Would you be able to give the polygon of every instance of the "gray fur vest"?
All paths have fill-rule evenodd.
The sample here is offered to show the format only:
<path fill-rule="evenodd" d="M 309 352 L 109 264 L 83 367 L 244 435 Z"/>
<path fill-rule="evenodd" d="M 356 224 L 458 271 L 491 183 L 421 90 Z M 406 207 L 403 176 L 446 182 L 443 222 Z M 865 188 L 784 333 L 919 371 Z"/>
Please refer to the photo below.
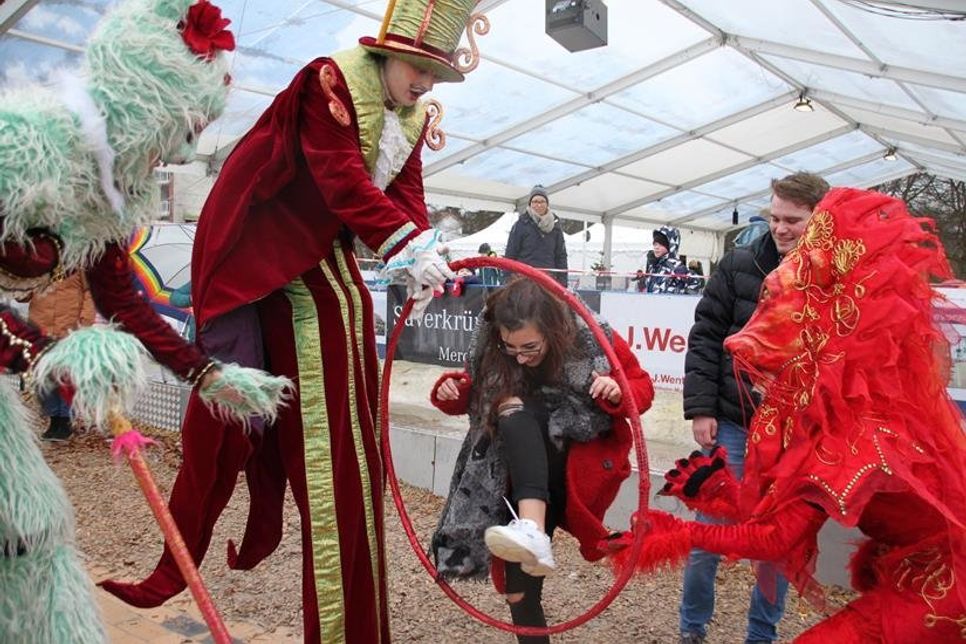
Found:
<path fill-rule="evenodd" d="M 499 433 L 491 435 L 485 424 L 495 390 L 495 383 L 479 372 L 485 342 L 489 335 L 489 326 L 481 318 L 470 345 L 468 370 L 473 383 L 470 396 L 469 429 L 458 455 L 446 502 L 432 540 L 432 548 L 438 572 L 445 578 L 484 580 L 489 574 L 490 555 L 482 538 L 487 527 L 508 522 L 510 516 L 503 498 L 508 492 L 508 473 L 502 454 L 502 442 Z M 592 370 L 604 375 L 610 371 L 609 361 L 584 321 L 577 316 L 577 331 L 574 350 L 565 361 L 562 381 L 552 386 L 542 385 L 539 390 L 549 414 L 548 435 L 559 449 L 569 441 L 588 442 L 611 429 L 611 417 L 599 408 L 587 393 L 593 380 Z M 483 396 L 482 404 L 475 404 L 478 396 Z M 609 338 L 611 330 L 602 323 Z"/>

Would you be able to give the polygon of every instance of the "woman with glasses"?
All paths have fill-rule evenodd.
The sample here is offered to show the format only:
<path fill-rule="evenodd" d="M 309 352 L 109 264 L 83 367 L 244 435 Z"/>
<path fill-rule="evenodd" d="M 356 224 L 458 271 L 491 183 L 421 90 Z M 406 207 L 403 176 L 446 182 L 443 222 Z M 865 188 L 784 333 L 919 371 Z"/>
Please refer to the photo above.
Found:
<path fill-rule="evenodd" d="M 466 371 L 443 374 L 432 390 L 431 402 L 447 414 L 469 414 L 470 428 L 459 455 L 447 500 L 432 542 L 438 570 L 446 578 L 481 579 L 491 573 L 496 590 L 505 593 L 515 625 L 546 626 L 541 601 L 543 577 L 555 568 L 549 537 L 558 526 L 577 537 L 582 555 L 591 562 L 603 557 L 610 532 L 601 521 L 630 470 L 628 456 L 632 443 L 625 399 L 610 371 L 609 361 L 586 324 L 555 297 L 531 281 L 517 279 L 489 297 L 472 342 Z M 604 325 L 627 378 L 639 412 L 647 410 L 654 396 L 651 381 L 624 340 Z M 519 642 L 546 642 L 547 638 L 519 637 Z"/>

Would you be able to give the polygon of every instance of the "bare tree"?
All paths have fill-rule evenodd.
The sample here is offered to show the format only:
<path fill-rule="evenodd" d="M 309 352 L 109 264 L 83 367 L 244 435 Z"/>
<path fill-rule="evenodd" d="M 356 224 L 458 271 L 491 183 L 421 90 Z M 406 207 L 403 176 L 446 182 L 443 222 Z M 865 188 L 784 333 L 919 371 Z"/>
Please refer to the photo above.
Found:
<path fill-rule="evenodd" d="M 906 202 L 911 212 L 934 219 L 955 275 L 961 279 L 966 277 L 966 182 L 924 173 L 918 173 L 879 185 L 876 190 L 899 198 Z"/>

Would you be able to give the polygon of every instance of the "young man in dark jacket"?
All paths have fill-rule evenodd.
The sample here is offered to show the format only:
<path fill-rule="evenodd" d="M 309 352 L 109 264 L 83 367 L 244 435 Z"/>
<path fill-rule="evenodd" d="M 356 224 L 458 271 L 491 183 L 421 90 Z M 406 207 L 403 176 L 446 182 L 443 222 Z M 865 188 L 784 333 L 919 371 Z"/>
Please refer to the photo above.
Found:
<path fill-rule="evenodd" d="M 549 274 L 566 288 L 568 263 L 564 237 L 559 220 L 549 208 L 549 198 L 544 186 L 536 185 L 530 192 L 527 209 L 513 226 L 509 234 L 505 255 L 506 258 L 515 260 L 536 268 L 555 269 Z"/>
<path fill-rule="evenodd" d="M 724 350 L 723 341 L 747 323 L 757 305 L 763 280 L 779 263 L 783 255 L 795 247 L 815 206 L 829 189 L 828 183 L 818 175 L 797 173 L 772 182 L 772 198 L 769 231 L 744 248 L 737 248 L 726 254 L 708 281 L 695 312 L 695 323 L 691 330 L 685 362 L 684 415 L 691 422 L 695 441 L 706 450 L 721 444 L 727 451 L 728 465 L 737 478 L 743 475 L 747 425 L 754 412 L 750 382 L 736 382 L 731 356 Z M 681 643 L 703 642 L 714 607 L 714 583 L 719 557 L 696 548 L 691 553 L 685 573 L 680 615 Z M 783 613 L 787 581 L 779 576 L 774 601 L 770 601 L 758 586 L 754 589 L 748 614 L 747 642 L 771 642 L 778 638 L 776 627 Z"/>

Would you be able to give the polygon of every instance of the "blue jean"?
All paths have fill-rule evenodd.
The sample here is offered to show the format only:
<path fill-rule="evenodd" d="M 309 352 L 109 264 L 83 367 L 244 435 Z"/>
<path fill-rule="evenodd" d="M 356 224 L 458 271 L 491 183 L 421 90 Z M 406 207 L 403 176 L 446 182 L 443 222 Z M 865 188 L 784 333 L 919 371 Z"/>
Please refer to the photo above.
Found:
<path fill-rule="evenodd" d="M 41 398 L 41 405 L 44 412 L 48 417 L 70 417 L 70 406 L 65 402 L 60 394 L 58 389 L 54 389 L 49 393 Z"/>
<path fill-rule="evenodd" d="M 680 629 L 682 633 L 694 633 L 706 636 L 706 627 L 714 612 L 715 592 L 715 576 L 721 556 L 699 549 L 692 549 L 685 571 L 680 614 Z M 775 603 L 770 603 L 757 583 L 753 591 L 748 612 L 747 642 L 772 641 L 777 639 L 777 625 L 783 614 L 788 582 L 783 576 L 776 574 L 777 582 Z M 740 425 L 719 418 L 716 441 L 727 450 L 728 466 L 739 480 L 744 474 L 744 460 L 747 432 Z M 698 513 L 697 521 L 704 523 L 721 523 Z"/>

